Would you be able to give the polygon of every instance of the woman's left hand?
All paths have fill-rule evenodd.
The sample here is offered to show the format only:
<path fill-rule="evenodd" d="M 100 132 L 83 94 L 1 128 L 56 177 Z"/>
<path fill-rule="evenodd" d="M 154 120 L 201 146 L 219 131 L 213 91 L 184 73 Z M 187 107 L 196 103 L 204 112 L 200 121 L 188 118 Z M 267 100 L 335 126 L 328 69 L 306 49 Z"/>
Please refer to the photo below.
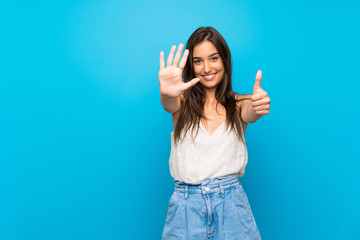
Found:
<path fill-rule="evenodd" d="M 260 84 L 262 77 L 262 71 L 260 70 L 259 69 L 256 75 L 256 80 L 253 88 L 253 92 L 251 98 L 251 103 L 253 111 L 258 115 L 264 115 L 269 114 L 270 110 L 270 103 L 271 101 L 266 91 L 265 91 L 261 88 Z"/>

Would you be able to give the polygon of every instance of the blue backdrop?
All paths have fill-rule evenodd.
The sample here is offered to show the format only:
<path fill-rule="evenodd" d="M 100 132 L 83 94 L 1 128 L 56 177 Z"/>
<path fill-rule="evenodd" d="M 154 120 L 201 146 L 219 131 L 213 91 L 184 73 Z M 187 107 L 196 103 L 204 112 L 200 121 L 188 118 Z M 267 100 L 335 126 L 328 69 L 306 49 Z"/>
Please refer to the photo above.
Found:
<path fill-rule="evenodd" d="M 344 239 L 360 239 L 360 191 L 359 108 L 358 101 L 360 53 L 359 1 L 208 1 L 117 1 L 113 0 L 75 1 L 35 1 L 2 1 L 0 8 L 0 240 L 67 240 L 160 239 L 173 186 L 168 164 L 172 126 L 171 116 L 161 107 L 158 80 L 159 54 L 162 49 L 167 57 L 172 44 L 186 43 L 191 33 L 200 26 L 213 26 L 223 35 L 232 51 L 234 90 L 242 94 L 251 93 L 258 68 L 263 71 L 262 86 L 272 100 L 270 114 L 249 126 L 246 133 L 249 157 L 245 175 L 240 179 L 247 194 L 263 240 Z"/>

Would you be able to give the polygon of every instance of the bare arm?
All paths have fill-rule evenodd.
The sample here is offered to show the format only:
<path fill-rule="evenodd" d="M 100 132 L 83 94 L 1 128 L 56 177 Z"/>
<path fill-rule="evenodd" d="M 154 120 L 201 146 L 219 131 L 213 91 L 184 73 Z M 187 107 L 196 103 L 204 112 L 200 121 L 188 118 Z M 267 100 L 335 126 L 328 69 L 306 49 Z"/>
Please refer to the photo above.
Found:
<path fill-rule="evenodd" d="M 181 96 L 184 96 L 182 95 L 181 95 L 177 97 L 172 97 L 165 95 L 161 94 L 160 99 L 161 102 L 165 110 L 166 111 L 170 113 L 174 113 L 178 111 L 180 109 L 181 105 Z"/>

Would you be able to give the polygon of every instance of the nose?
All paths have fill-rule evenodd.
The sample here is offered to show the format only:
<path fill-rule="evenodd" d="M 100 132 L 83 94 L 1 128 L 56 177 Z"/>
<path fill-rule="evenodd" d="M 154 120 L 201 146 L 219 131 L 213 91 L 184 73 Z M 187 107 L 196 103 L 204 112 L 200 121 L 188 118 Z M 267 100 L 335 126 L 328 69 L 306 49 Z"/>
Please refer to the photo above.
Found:
<path fill-rule="evenodd" d="M 209 61 L 204 61 L 204 69 L 203 70 L 205 74 L 211 73 L 209 72 L 211 71 L 210 64 L 207 62 Z"/>

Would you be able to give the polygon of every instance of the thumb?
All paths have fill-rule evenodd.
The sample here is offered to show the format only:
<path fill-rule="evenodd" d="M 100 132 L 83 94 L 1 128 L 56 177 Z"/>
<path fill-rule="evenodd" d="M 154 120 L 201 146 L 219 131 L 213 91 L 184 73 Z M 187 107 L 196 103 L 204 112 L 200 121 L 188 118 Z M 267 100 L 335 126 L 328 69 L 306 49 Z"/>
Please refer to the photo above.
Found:
<path fill-rule="evenodd" d="M 262 78 L 262 71 L 260 70 L 258 70 L 255 78 L 255 82 L 253 90 L 261 89 L 260 83 Z"/>
<path fill-rule="evenodd" d="M 183 91 L 187 90 L 188 89 L 193 86 L 200 81 L 200 78 L 195 78 L 190 81 L 186 83 L 184 83 Z"/>

